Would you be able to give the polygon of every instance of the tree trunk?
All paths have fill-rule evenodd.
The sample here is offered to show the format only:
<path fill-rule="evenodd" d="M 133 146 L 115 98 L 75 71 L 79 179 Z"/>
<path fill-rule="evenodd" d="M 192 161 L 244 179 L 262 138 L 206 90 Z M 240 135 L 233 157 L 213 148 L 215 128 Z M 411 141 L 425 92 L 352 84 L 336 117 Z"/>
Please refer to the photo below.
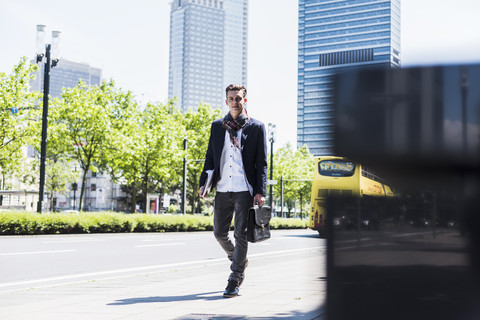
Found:
<path fill-rule="evenodd" d="M 53 192 L 51 192 L 50 195 L 50 207 L 52 212 L 55 212 L 55 210 L 53 198 Z"/>
<path fill-rule="evenodd" d="M 303 220 L 303 195 L 301 191 L 300 194 L 300 219 Z"/>
<path fill-rule="evenodd" d="M 132 199 L 132 207 L 133 205 L 132 213 L 136 213 L 136 201 L 137 203 L 136 192 L 137 194 L 136 185 L 134 181 L 132 184 L 132 195 L 131 193 Z"/>
<path fill-rule="evenodd" d="M 144 180 L 143 182 L 145 186 L 145 213 L 147 212 L 148 200 L 148 187 L 149 169 L 149 163 L 148 158 L 146 163 L 145 170 L 145 174 L 143 180 Z"/>
<path fill-rule="evenodd" d="M 82 179 L 82 183 L 80 196 L 79 201 L 79 211 L 82 211 L 83 207 L 83 199 L 85 188 L 86 181 L 86 177 L 88 172 L 88 168 L 89 166 L 86 167 L 82 165 L 83 172 Z"/>

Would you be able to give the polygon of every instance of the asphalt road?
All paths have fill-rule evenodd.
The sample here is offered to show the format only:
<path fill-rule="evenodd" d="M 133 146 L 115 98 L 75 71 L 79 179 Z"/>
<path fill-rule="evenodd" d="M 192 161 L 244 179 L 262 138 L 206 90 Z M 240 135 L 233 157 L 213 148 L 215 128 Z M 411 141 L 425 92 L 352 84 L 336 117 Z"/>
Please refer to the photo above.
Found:
<path fill-rule="evenodd" d="M 0 293 L 24 289 L 94 280 L 166 270 L 174 270 L 180 267 L 222 262 L 227 258 L 211 232 L 186 232 L 182 233 L 91 234 L 73 235 L 13 236 L 0 236 Z M 309 230 L 273 230 L 271 240 L 249 246 L 249 257 L 280 257 L 306 251 L 326 253 L 326 242 L 319 238 L 316 232 Z"/>

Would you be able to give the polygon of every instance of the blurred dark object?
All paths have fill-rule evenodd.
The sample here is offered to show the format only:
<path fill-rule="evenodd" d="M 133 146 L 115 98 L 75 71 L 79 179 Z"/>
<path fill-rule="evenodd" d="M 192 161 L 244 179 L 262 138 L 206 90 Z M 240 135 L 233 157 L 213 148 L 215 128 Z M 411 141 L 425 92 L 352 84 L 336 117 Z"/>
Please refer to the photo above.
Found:
<path fill-rule="evenodd" d="M 329 199 L 327 209 L 328 248 L 327 319 L 480 319 L 480 89 L 480 65 L 400 69 L 360 69 L 336 75 L 336 123 L 335 154 L 349 158 L 373 170 L 393 187 L 397 196 L 393 199 L 367 198 Z"/>
<path fill-rule="evenodd" d="M 337 155 L 348 156 L 355 159 L 360 156 L 366 165 L 371 162 L 389 162 L 398 167 L 406 163 L 409 167 L 413 163 L 435 169 L 441 166 L 477 167 L 480 159 L 480 65 L 432 67 L 401 69 L 359 69 L 337 75 L 335 79 L 336 97 L 336 121 L 335 151 Z"/>
<path fill-rule="evenodd" d="M 415 320 L 433 319 L 438 320 L 477 319 L 478 314 L 478 281 L 474 281 L 475 274 L 469 254 L 469 238 L 462 235 L 459 229 L 440 225 L 433 201 L 422 207 L 413 205 L 409 197 L 392 199 L 382 198 L 342 198 L 328 198 L 327 230 L 331 230 L 327 237 L 328 244 L 327 285 L 327 320 L 342 319 L 397 320 L 404 319 Z M 342 217 L 349 217 L 353 221 L 360 219 L 360 223 L 349 228 L 334 228 L 335 221 Z M 376 228 L 367 229 L 363 222 L 366 213 L 372 212 L 375 207 Z M 428 225 L 411 223 L 411 218 L 417 216 L 432 222 Z"/>

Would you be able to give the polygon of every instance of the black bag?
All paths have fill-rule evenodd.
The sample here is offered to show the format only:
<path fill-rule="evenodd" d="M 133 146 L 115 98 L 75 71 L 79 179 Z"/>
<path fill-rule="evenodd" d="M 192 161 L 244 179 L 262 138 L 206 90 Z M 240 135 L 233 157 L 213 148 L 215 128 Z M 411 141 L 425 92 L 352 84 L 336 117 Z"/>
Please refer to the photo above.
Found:
<path fill-rule="evenodd" d="M 270 238 L 270 227 L 269 223 L 271 218 L 271 208 L 268 206 L 263 206 L 261 207 L 255 206 L 249 209 L 248 217 L 247 230 L 247 240 L 253 243 L 262 241 L 266 240 Z"/>

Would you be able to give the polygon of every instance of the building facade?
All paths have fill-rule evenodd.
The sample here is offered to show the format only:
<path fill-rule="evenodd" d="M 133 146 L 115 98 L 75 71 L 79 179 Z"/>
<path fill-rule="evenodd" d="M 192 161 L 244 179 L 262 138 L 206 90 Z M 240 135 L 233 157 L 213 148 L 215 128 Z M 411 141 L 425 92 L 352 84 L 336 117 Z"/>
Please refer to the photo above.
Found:
<path fill-rule="evenodd" d="M 170 27 L 169 86 L 169 98 L 177 98 L 177 104 L 181 110 L 196 109 L 200 103 L 206 103 L 218 108 L 226 108 L 224 90 L 229 83 L 238 83 L 246 85 L 247 79 L 248 5 L 248 0 L 174 0 L 171 4 Z"/>
<path fill-rule="evenodd" d="M 129 204 L 127 194 L 121 188 L 121 183 L 114 183 L 109 175 L 88 171 L 86 179 L 82 206 L 82 210 L 87 211 L 103 211 L 107 210 L 127 212 Z M 65 210 L 78 210 L 80 205 L 80 196 L 82 184 L 81 185 L 80 171 L 78 171 L 79 175 L 75 182 L 71 183 L 66 193 L 55 193 L 53 200 L 53 209 L 58 211 Z M 75 166 L 75 172 L 77 172 L 77 166 Z M 76 189 L 74 185 L 76 183 Z"/>
<path fill-rule="evenodd" d="M 102 72 L 100 68 L 91 67 L 91 66 L 85 63 L 70 61 L 62 58 L 55 67 L 50 70 L 50 83 L 49 92 L 52 97 L 60 97 L 63 88 L 74 88 L 80 80 L 84 81 L 87 85 L 100 85 Z M 44 77 L 43 77 L 45 65 L 44 63 L 39 65 L 39 71 L 37 71 L 35 78 L 30 81 L 31 90 L 43 92 L 44 84 Z"/>
<path fill-rule="evenodd" d="M 334 143 L 334 98 L 332 76 L 339 71 L 360 66 L 375 66 L 400 67 L 400 0 L 299 0 L 298 72 L 297 115 L 297 146 L 307 145 L 312 155 L 332 155 Z"/>

